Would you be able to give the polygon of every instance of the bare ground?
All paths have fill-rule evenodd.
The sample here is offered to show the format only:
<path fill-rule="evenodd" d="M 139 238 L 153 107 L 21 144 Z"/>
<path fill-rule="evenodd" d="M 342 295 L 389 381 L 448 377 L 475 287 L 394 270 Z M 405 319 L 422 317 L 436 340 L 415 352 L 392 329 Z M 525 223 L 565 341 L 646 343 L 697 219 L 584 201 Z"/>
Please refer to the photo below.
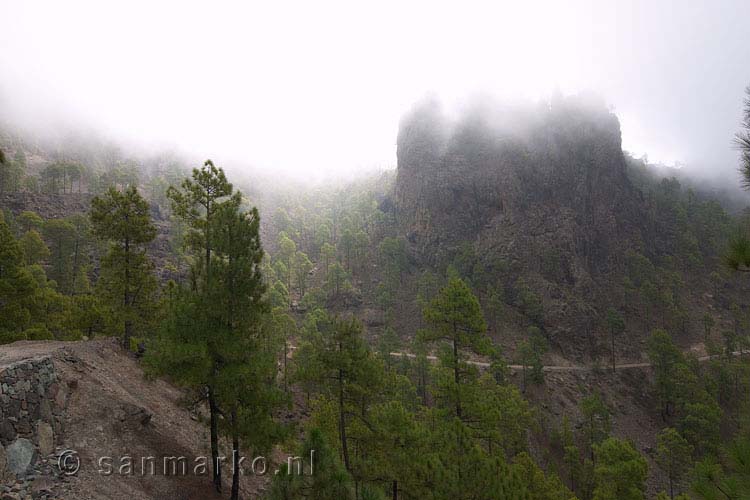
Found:
<path fill-rule="evenodd" d="M 223 497 L 215 493 L 208 475 L 203 475 L 197 457 L 210 456 L 207 427 L 182 403 L 184 392 L 162 380 L 147 381 L 138 362 L 111 338 L 77 342 L 26 341 L 0 346 L 0 367 L 22 359 L 51 355 L 58 375 L 68 389 L 68 406 L 61 448 L 75 450 L 81 459 L 80 471 L 66 482 L 56 486 L 55 491 L 62 499 L 123 499 L 195 500 L 228 498 L 229 478 L 225 478 Z M 246 475 L 242 481 L 242 498 L 255 498 L 268 482 L 269 477 Z M 187 456 L 187 473 L 164 474 L 164 456 Z M 106 475 L 99 471 L 108 469 L 111 464 L 112 474 Z M 132 457 L 132 467 L 128 470 L 126 457 Z M 154 457 L 153 473 L 150 458 L 143 461 L 143 457 Z M 152 415 L 147 423 L 142 423 L 146 414 Z M 101 457 L 112 457 L 101 462 Z"/>

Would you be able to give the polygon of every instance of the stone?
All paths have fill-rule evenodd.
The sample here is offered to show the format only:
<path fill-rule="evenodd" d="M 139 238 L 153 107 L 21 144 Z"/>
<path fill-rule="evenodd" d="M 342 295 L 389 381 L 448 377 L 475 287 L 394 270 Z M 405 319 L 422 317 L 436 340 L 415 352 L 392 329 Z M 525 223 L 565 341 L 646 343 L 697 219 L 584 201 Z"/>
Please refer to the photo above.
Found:
<path fill-rule="evenodd" d="M 52 423 L 52 410 L 48 399 L 43 398 L 39 406 L 39 418 L 45 422 Z"/>
<path fill-rule="evenodd" d="M 15 439 L 16 435 L 15 429 L 10 421 L 4 418 L 0 423 L 0 441 L 7 443 L 9 443 Z"/>
<path fill-rule="evenodd" d="M 7 454 L 5 448 L 0 444 L 0 483 L 7 483 L 13 480 L 14 478 L 13 476 L 7 468 Z"/>
<path fill-rule="evenodd" d="M 55 405 L 59 408 L 65 408 L 67 400 L 67 396 L 66 391 L 62 390 L 58 390 L 56 395 L 55 398 Z"/>
<path fill-rule="evenodd" d="M 146 427 L 152 418 L 152 414 L 143 408 L 139 406 L 128 403 L 123 403 L 117 411 L 116 410 L 115 417 L 121 422 L 137 422 L 141 425 Z"/>
<path fill-rule="evenodd" d="M 37 434 L 39 451 L 41 455 L 46 456 L 54 451 L 54 435 L 53 430 L 50 424 L 45 422 L 37 422 Z"/>
<path fill-rule="evenodd" d="M 6 448 L 7 460 L 7 469 L 18 477 L 24 475 L 30 467 L 34 464 L 36 457 L 36 450 L 32 442 L 24 438 L 19 438 Z"/>

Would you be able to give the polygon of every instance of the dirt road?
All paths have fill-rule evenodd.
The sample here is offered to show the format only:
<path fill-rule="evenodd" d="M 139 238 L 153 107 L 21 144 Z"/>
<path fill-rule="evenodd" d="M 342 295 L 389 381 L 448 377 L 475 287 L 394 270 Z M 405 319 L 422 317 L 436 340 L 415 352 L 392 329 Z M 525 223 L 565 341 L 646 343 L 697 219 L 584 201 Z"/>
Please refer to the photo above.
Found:
<path fill-rule="evenodd" d="M 547 365 L 543 367 L 543 371 L 548 372 L 594 371 L 594 367 L 581 365 Z M 651 363 L 645 362 L 629 363 L 617 364 L 615 370 L 640 369 L 652 367 Z M 401 357 L 416 358 L 415 354 L 402 352 L 391 352 L 390 355 L 394 357 Z M 469 364 L 484 368 L 490 367 L 490 363 L 478 361 L 468 361 Z M 704 362 L 721 356 L 719 355 L 705 355 L 698 357 L 698 362 Z M 750 354 L 750 350 L 734 351 L 731 356 L 740 356 L 744 354 Z M 510 364 L 512 365 L 507 365 L 510 370 L 523 370 L 523 365 Z M 439 359 L 435 356 L 429 355 L 425 357 L 433 363 Z M 599 369 L 609 369 L 604 365 L 600 365 Z"/>

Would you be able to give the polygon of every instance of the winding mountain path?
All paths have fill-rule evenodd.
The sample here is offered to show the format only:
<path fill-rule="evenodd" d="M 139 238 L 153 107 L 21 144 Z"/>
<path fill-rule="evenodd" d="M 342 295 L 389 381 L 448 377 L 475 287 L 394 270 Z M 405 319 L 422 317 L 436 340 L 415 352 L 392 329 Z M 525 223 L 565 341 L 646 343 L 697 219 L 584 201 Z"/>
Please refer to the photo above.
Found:
<path fill-rule="evenodd" d="M 543 367 L 543 371 L 548 372 L 573 372 L 578 371 L 582 372 L 595 370 L 592 366 L 572 365 L 547 365 Z M 625 363 L 616 365 L 615 370 L 639 369 L 648 368 L 652 366 L 650 362 L 640 362 L 636 363 Z M 404 352 L 390 352 L 391 357 L 406 357 L 412 359 L 416 358 L 415 354 Z M 702 362 L 721 357 L 721 355 L 705 355 L 698 357 L 698 361 Z M 468 363 L 479 367 L 486 368 L 490 367 L 490 363 L 478 361 L 468 361 Z M 750 354 L 750 350 L 733 351 L 731 356 L 741 356 L 745 354 Z M 510 370 L 523 370 L 523 365 L 512 365 L 507 365 Z M 429 355 L 425 357 L 430 361 L 434 362 L 438 360 L 437 356 Z M 603 365 L 598 368 L 601 370 L 610 369 Z"/>

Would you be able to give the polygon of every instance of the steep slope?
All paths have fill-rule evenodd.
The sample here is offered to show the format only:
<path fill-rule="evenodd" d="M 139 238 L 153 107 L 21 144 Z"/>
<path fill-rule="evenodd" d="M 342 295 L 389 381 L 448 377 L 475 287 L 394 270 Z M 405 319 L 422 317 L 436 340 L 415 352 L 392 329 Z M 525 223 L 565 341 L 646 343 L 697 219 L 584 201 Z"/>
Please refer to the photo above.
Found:
<path fill-rule="evenodd" d="M 209 478 L 194 468 L 196 458 L 209 456 L 206 426 L 198 421 L 198 414 L 187 408 L 184 393 L 161 380 L 147 381 L 139 364 L 111 338 L 85 342 L 19 342 L 0 347 L 0 375 L 17 366 L 32 366 L 35 360 L 50 360 L 54 371 L 54 412 L 61 414 L 61 422 L 53 424 L 55 453 L 42 452 L 34 468 L 38 471 L 25 479 L 19 497 L 26 491 L 46 494 L 50 497 L 85 499 L 163 499 L 222 498 L 213 492 Z M 80 469 L 76 474 L 65 476 L 57 471 L 58 455 L 66 449 L 75 451 L 80 460 Z M 173 474 L 170 461 L 164 474 L 164 457 L 187 457 L 188 474 Z M 266 478 L 248 475 L 243 477 L 244 495 L 253 496 Z M 39 436 L 27 436 L 43 449 Z M 126 467 L 127 457 L 132 457 L 132 467 Z M 2 410 L 8 412 L 10 407 L 3 403 Z M 153 474 L 148 457 L 153 457 Z M 6 478 L 9 487 L 13 484 L 12 478 Z"/>

